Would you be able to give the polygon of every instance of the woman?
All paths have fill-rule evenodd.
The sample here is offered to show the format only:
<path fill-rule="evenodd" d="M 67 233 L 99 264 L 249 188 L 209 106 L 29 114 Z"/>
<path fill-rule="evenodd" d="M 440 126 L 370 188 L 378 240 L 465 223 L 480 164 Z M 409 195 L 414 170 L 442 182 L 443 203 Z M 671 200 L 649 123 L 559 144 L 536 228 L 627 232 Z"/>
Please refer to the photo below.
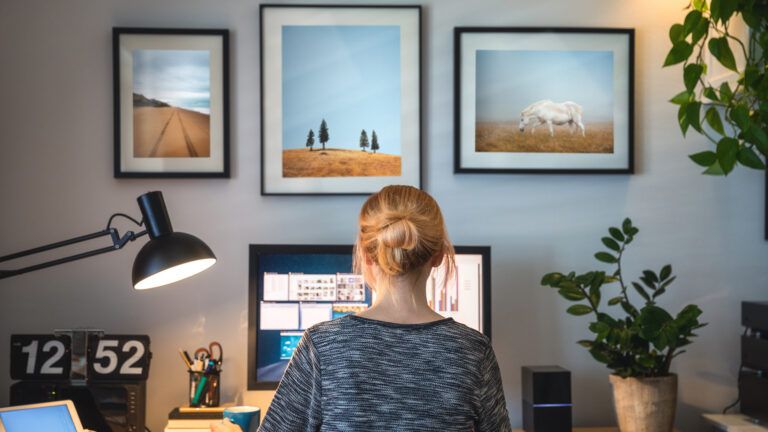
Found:
<path fill-rule="evenodd" d="M 511 431 L 498 365 L 488 338 L 476 331 L 434 312 L 426 302 L 426 282 L 433 268 L 445 263 L 446 277 L 454 272 L 454 255 L 439 207 L 433 198 L 421 190 L 406 186 L 388 186 L 370 197 L 361 208 L 354 266 L 376 294 L 374 303 L 367 311 L 318 324 L 306 330 L 289 364 L 259 431 L 266 432 L 321 431 L 433 431 L 437 432 L 460 431 Z"/>

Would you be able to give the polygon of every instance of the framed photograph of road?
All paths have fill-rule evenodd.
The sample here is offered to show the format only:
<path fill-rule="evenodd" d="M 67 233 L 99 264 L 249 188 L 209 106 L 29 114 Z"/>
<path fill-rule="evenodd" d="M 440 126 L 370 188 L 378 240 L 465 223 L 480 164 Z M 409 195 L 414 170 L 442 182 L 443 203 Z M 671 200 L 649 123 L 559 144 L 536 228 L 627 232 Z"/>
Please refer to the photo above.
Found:
<path fill-rule="evenodd" d="M 455 61 L 454 118 L 455 128 L 454 171 L 459 173 L 632 174 L 634 169 L 633 133 L 634 30 L 609 28 L 513 28 L 459 27 L 454 30 Z"/>
<path fill-rule="evenodd" d="M 114 122 L 114 177 L 229 177 L 228 72 L 228 30 L 167 29 L 147 28 L 113 28 Z"/>
<path fill-rule="evenodd" d="M 261 38 L 261 195 L 353 195 L 370 194 L 389 184 L 421 185 L 421 93 L 420 6 L 317 5 L 263 4 L 260 8 Z"/>

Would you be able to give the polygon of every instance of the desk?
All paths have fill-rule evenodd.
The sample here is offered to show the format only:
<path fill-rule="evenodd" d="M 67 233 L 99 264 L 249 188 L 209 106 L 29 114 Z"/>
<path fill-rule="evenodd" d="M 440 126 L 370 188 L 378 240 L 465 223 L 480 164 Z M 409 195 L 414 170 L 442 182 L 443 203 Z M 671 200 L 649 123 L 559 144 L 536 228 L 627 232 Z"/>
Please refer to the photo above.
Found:
<path fill-rule="evenodd" d="M 704 414 L 702 417 L 718 431 L 731 432 L 768 432 L 768 428 L 760 425 L 757 425 L 746 416 L 739 414 L 722 415 L 718 414 Z"/>

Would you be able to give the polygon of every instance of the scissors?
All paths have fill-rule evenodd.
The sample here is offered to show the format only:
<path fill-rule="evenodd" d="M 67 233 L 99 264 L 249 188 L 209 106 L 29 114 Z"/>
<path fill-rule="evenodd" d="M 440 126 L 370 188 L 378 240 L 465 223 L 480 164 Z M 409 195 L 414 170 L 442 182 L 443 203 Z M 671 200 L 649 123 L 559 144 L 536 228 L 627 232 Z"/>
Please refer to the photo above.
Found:
<path fill-rule="evenodd" d="M 216 341 L 212 341 L 208 346 L 208 348 L 202 347 L 196 349 L 194 354 L 195 358 L 200 358 L 204 360 L 209 359 L 219 364 L 221 364 L 223 357 L 223 350 L 221 344 Z M 215 351 L 218 351 L 218 356 L 215 355 Z"/>

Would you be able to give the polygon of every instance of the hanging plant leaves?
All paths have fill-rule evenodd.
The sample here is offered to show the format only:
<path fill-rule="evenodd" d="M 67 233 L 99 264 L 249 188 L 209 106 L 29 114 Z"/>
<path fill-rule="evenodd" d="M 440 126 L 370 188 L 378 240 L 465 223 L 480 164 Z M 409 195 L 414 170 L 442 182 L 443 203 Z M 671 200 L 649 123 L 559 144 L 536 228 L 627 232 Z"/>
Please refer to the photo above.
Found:
<path fill-rule="evenodd" d="M 705 167 L 709 167 L 717 161 L 717 155 L 712 151 L 703 151 L 698 153 L 690 155 L 689 154 L 689 158 L 699 165 Z"/>
<path fill-rule="evenodd" d="M 697 84 L 705 68 L 701 65 L 696 63 L 692 63 L 685 66 L 684 71 L 684 82 L 687 92 L 693 92 L 693 90 Z"/>
<path fill-rule="evenodd" d="M 693 50 L 693 46 L 684 40 L 679 41 L 674 43 L 666 58 L 664 62 L 664 67 L 669 66 L 680 63 L 686 60 L 692 54 Z"/>
<path fill-rule="evenodd" d="M 735 138 L 725 137 L 718 142 L 716 152 L 719 164 L 724 174 L 726 175 L 732 171 L 736 163 L 739 150 L 739 142 Z"/>
<path fill-rule="evenodd" d="M 705 117 L 707 124 L 715 131 L 721 135 L 725 135 L 724 127 L 719 114 L 718 110 L 713 106 L 708 108 L 706 112 Z"/>
<path fill-rule="evenodd" d="M 713 38 L 709 40 L 708 45 L 709 50 L 712 54 L 722 65 L 731 70 L 738 72 L 734 56 L 726 37 L 721 37 L 719 38 Z"/>

